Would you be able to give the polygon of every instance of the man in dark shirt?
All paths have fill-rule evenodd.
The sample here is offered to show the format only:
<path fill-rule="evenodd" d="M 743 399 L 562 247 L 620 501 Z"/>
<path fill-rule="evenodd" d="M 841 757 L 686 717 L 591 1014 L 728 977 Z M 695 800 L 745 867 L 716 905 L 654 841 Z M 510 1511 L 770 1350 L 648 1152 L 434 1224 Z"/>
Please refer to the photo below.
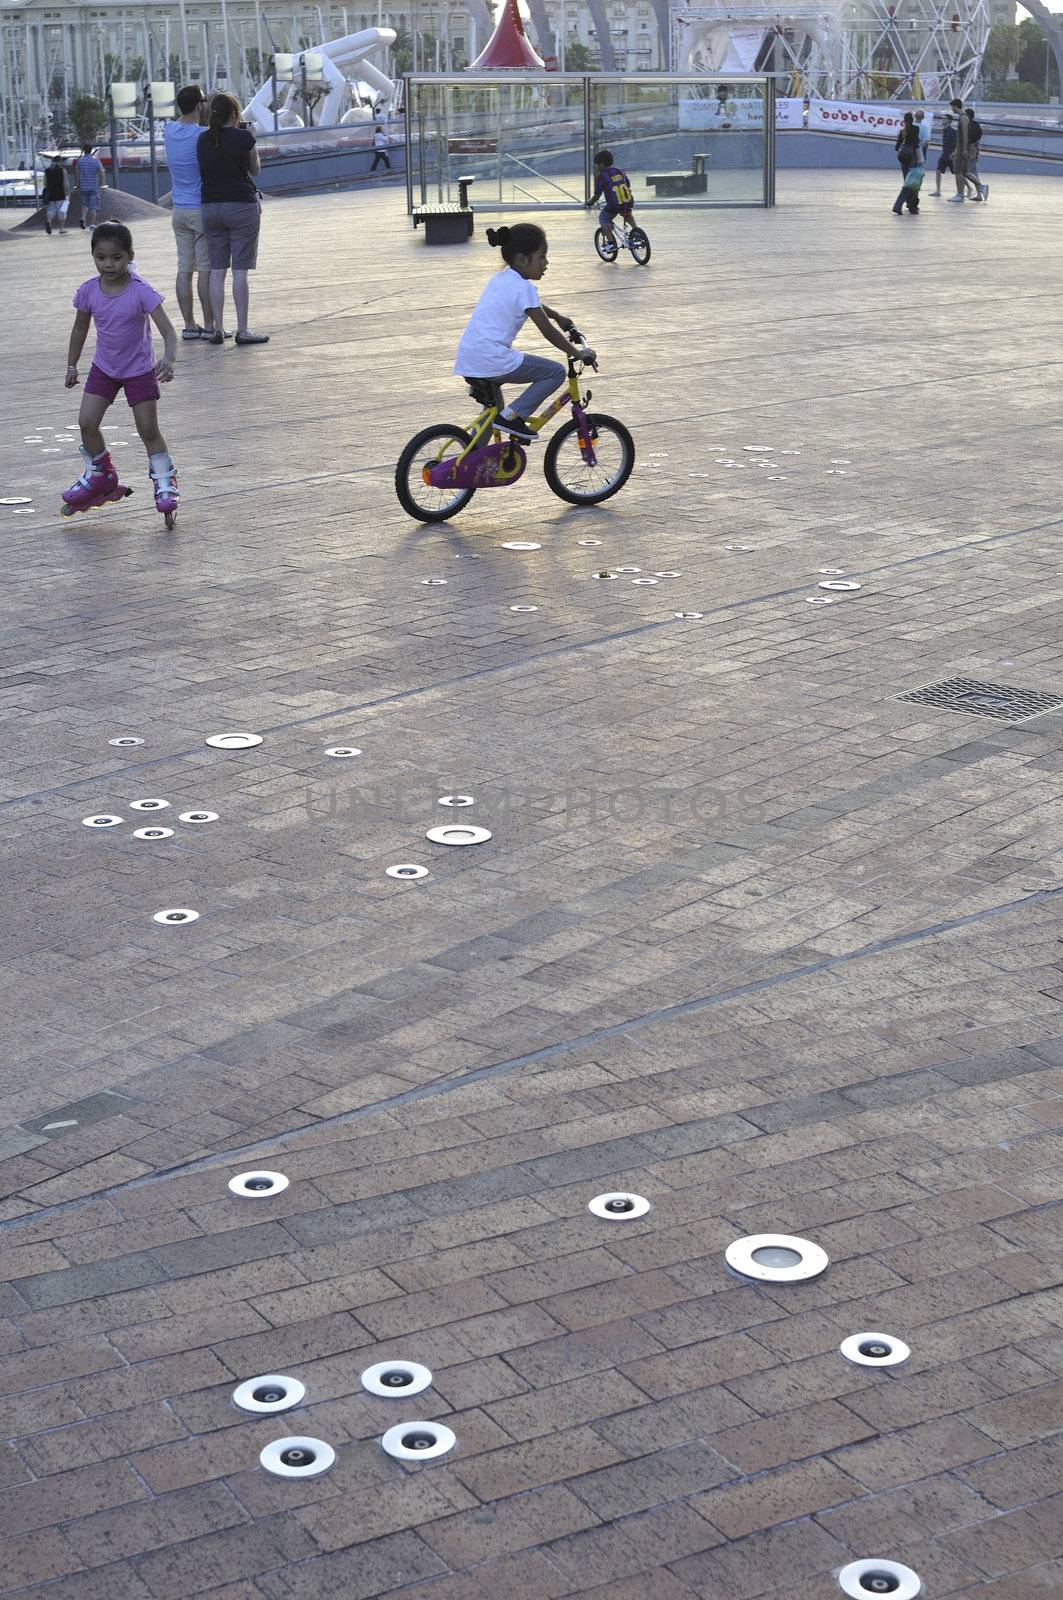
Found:
<path fill-rule="evenodd" d="M 52 234 L 52 222 L 58 222 L 60 236 L 65 235 L 68 204 L 67 175 L 62 163 L 61 157 L 57 152 L 44 172 L 43 201 L 45 208 L 45 227 L 48 234 Z"/>
<path fill-rule="evenodd" d="M 935 197 L 940 197 L 942 176 L 946 171 L 954 173 L 954 156 L 957 139 L 957 135 L 951 114 L 944 114 L 943 121 L 941 143 L 941 152 L 936 167 L 936 187 L 934 193 Z"/>

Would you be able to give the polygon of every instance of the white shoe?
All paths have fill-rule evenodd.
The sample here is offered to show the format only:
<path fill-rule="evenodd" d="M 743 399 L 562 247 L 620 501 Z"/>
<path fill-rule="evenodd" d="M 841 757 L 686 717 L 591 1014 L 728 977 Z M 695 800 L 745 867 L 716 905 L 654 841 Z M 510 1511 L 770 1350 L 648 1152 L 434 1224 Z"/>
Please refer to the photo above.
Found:
<path fill-rule="evenodd" d="M 958 194 L 948 198 L 949 199 L 948 203 L 964 203 L 965 196 Z"/>

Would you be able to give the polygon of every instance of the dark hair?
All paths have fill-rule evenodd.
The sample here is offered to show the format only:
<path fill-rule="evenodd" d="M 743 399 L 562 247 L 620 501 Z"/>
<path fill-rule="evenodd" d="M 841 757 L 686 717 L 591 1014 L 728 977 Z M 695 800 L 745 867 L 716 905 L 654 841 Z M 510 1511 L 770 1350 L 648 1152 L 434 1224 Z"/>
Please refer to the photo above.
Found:
<path fill-rule="evenodd" d="M 506 263 L 512 265 L 517 254 L 529 256 L 546 243 L 545 231 L 535 223 L 518 223 L 512 227 L 504 226 L 497 229 L 487 228 L 486 233 L 487 241 L 492 247 L 499 248 Z"/>
<path fill-rule="evenodd" d="M 116 222 L 103 222 L 94 227 L 91 237 L 90 247 L 94 252 L 99 243 L 111 241 L 117 244 L 122 251 L 131 256 L 133 252 L 133 240 L 130 230 L 123 224 Z"/>
<path fill-rule="evenodd" d="M 81 148 L 84 155 L 91 155 L 94 147 L 89 143 L 83 143 Z"/>
<path fill-rule="evenodd" d="M 950 107 L 954 110 L 962 110 L 963 106 L 962 101 L 958 98 L 953 98 L 950 102 Z"/>
<path fill-rule="evenodd" d="M 241 108 L 236 96 L 224 91 L 218 91 L 211 95 L 208 126 L 208 135 L 214 148 L 219 148 L 221 143 L 220 133 L 223 128 L 239 120 Z"/>
<path fill-rule="evenodd" d="M 194 111 L 203 103 L 205 96 L 198 84 L 183 86 L 177 93 L 175 99 L 177 108 L 182 115 L 187 115 Z"/>
<path fill-rule="evenodd" d="M 906 111 L 903 115 L 902 119 L 902 123 L 904 127 L 914 126 L 914 119 L 913 115 L 910 111 Z"/>
<path fill-rule="evenodd" d="M 613 165 L 614 160 L 613 151 L 603 148 L 594 155 L 594 165 L 604 167 Z"/>

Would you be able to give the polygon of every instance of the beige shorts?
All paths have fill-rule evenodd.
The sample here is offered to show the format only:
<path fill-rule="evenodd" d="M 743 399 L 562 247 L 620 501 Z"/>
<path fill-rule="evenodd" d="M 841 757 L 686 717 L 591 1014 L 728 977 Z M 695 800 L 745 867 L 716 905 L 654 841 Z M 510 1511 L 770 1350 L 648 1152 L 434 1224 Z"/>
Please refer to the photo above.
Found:
<path fill-rule="evenodd" d="M 176 241 L 179 273 L 206 272 L 210 270 L 209 248 L 203 228 L 200 208 L 173 208 L 172 223 Z"/>

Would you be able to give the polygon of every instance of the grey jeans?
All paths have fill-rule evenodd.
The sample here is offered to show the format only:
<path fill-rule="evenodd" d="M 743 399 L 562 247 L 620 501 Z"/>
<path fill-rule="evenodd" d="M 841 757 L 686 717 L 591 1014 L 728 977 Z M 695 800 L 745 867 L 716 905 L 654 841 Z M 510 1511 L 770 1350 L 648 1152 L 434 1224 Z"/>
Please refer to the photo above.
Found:
<path fill-rule="evenodd" d="M 538 410 L 563 383 L 567 375 L 566 368 L 559 362 L 538 356 L 525 355 L 519 367 L 504 376 L 493 381 L 503 384 L 523 383 L 529 386 L 512 405 L 515 413 L 525 419 L 537 414 Z"/>

